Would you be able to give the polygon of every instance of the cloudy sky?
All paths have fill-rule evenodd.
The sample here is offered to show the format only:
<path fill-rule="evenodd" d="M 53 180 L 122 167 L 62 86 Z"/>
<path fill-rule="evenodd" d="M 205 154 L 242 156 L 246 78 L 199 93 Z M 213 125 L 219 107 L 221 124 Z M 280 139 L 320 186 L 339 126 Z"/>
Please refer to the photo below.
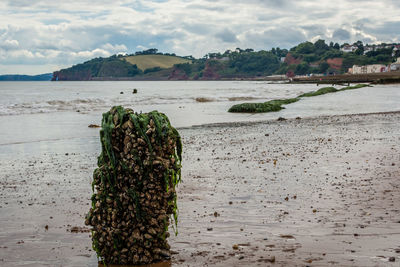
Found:
<path fill-rule="evenodd" d="M 201 57 L 210 52 L 220 52 L 238 47 L 269 50 L 273 47 L 289 48 L 303 41 L 313 41 L 320 39 L 342 43 L 360 40 L 370 43 L 387 42 L 400 42 L 400 0 L 394 0 L 249 0 L 245 1 L 235 0 L 80 0 L 60 1 L 56 0 L 0 0 L 0 74 L 36 74 L 50 72 L 99 56 L 105 57 L 118 53 L 131 53 L 149 48 L 157 48 L 162 52 L 166 52 Z"/>

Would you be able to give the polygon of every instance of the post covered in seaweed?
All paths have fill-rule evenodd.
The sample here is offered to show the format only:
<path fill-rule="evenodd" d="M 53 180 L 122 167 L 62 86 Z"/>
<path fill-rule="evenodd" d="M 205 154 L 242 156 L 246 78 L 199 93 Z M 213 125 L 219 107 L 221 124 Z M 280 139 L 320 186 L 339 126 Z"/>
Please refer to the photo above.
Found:
<path fill-rule="evenodd" d="M 166 115 L 156 111 L 138 114 L 129 109 L 118 106 L 103 114 L 102 127 L 100 133 L 102 152 L 98 159 L 98 168 L 94 171 L 92 187 L 94 193 L 92 197 L 92 205 L 84 223 L 92 226 L 92 237 L 93 247 L 101 261 L 106 264 L 146 264 L 164 260 L 170 257 L 170 248 L 167 241 L 169 235 L 168 228 L 170 220 L 174 220 L 176 235 L 177 219 L 177 195 L 175 189 L 181 178 L 181 158 L 182 148 L 180 136 L 176 129 L 172 127 Z"/>

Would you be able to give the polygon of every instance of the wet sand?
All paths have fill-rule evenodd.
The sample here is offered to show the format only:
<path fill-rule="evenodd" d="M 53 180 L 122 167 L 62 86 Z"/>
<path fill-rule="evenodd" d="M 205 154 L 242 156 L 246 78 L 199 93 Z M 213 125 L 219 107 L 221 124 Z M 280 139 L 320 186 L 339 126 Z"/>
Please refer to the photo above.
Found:
<path fill-rule="evenodd" d="M 180 129 L 184 144 L 183 183 L 178 186 L 179 235 L 175 237 L 171 228 L 170 244 L 173 251 L 172 266 L 394 266 L 399 266 L 400 256 L 400 112 L 375 114 L 336 116 L 253 123 L 224 124 Z M 98 154 L 93 152 L 71 151 L 67 148 L 64 154 L 49 153 L 18 159 L 5 159 L 1 160 L 0 199 L 0 266 L 97 266 L 97 259 L 91 247 L 90 233 L 83 223 L 85 214 L 89 209 L 91 190 L 90 182 Z"/>

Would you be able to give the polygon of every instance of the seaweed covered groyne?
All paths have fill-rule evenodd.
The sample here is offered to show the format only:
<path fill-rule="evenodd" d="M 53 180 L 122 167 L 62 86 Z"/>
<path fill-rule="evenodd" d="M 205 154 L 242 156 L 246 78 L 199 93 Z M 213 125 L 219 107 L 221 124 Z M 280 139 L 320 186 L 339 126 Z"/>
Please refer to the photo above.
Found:
<path fill-rule="evenodd" d="M 138 114 L 129 109 L 118 106 L 103 114 L 102 127 L 100 132 L 102 151 L 98 159 L 98 168 L 94 171 L 92 187 L 94 193 L 92 197 L 92 206 L 86 218 L 85 224 L 92 226 L 92 237 L 93 247 L 101 261 L 106 264 L 146 264 L 164 260 L 170 258 L 170 249 L 167 239 L 169 235 L 168 229 L 170 221 L 174 220 L 175 232 L 177 225 L 177 195 L 175 189 L 181 178 L 181 158 L 182 148 L 180 136 L 176 129 L 172 127 L 166 115 L 156 111 Z"/>
<path fill-rule="evenodd" d="M 358 85 L 344 87 L 340 89 L 337 89 L 333 87 L 324 87 L 319 89 L 319 90 L 302 94 L 297 97 L 293 98 L 272 100 L 266 102 L 260 103 L 245 103 L 233 105 L 227 112 L 240 113 L 253 113 L 272 112 L 276 112 L 286 108 L 281 105 L 287 105 L 298 101 L 304 97 L 311 97 L 316 96 L 343 91 L 357 89 L 369 86 L 371 86 L 366 84 L 356 84 Z"/>

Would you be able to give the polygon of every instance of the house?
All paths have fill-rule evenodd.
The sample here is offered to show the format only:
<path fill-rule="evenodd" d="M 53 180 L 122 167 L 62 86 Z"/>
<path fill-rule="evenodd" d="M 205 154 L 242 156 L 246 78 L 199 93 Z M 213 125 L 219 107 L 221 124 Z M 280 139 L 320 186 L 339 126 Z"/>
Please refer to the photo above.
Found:
<path fill-rule="evenodd" d="M 395 55 L 399 52 L 396 51 L 400 51 L 400 45 L 395 45 L 392 51 L 392 57 L 397 56 Z"/>
<path fill-rule="evenodd" d="M 389 70 L 390 71 L 396 71 L 400 70 L 400 57 L 396 59 L 398 60 L 397 61 L 391 64 L 390 63 Z"/>
<path fill-rule="evenodd" d="M 357 46 L 353 45 L 346 45 L 342 47 L 341 50 L 342 51 L 346 53 L 351 52 L 355 52 L 358 48 Z"/>
<path fill-rule="evenodd" d="M 352 74 L 364 74 L 375 73 L 386 72 L 387 70 L 387 66 L 380 64 L 371 64 L 373 65 L 369 65 L 361 66 L 355 65 L 348 71 L 352 71 Z"/>

